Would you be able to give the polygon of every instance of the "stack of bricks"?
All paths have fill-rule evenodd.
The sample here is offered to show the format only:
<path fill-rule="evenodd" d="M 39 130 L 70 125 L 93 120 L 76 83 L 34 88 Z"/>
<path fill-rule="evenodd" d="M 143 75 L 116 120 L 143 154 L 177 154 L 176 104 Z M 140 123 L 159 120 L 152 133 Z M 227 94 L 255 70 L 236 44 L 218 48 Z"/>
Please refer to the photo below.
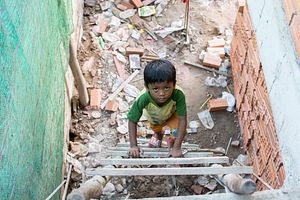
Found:
<path fill-rule="evenodd" d="M 260 62 L 259 54 L 253 29 L 251 24 L 251 20 L 246 5 L 240 5 L 235 21 L 230 55 L 231 59 L 234 84 L 234 93 L 236 100 L 236 107 L 238 111 L 238 115 L 244 142 L 243 143 L 245 152 L 246 152 L 254 169 L 254 172 L 273 187 L 278 188 L 282 186 L 285 178 L 285 174 L 282 159 L 280 153 L 279 145 L 268 95 L 263 72 L 263 68 Z M 260 181 L 254 178 L 257 183 L 257 189 L 262 190 L 267 189 Z"/>

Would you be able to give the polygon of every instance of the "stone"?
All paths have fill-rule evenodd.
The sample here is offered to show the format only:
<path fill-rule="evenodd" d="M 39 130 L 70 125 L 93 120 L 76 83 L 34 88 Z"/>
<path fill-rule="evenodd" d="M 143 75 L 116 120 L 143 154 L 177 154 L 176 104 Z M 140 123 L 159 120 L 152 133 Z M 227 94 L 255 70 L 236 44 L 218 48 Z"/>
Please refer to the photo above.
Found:
<path fill-rule="evenodd" d="M 197 183 L 202 186 L 207 185 L 209 182 L 208 178 L 205 176 L 199 176 L 197 179 Z"/>
<path fill-rule="evenodd" d="M 115 185 L 115 187 L 116 191 L 120 193 L 123 192 L 124 188 L 121 184 L 119 184 Z"/>
<path fill-rule="evenodd" d="M 205 187 L 211 191 L 215 190 L 215 189 L 217 186 L 217 182 L 213 179 L 211 179 L 208 184 L 205 185 Z"/>
<path fill-rule="evenodd" d="M 231 146 L 235 147 L 239 147 L 240 143 L 239 140 L 235 140 L 231 142 Z"/>
<path fill-rule="evenodd" d="M 109 181 L 103 189 L 102 194 L 105 195 L 109 196 L 110 195 L 115 192 L 115 186 L 111 183 Z"/>
<path fill-rule="evenodd" d="M 193 185 L 192 184 L 191 189 L 194 193 L 199 195 L 202 194 L 202 193 L 204 189 L 204 187 L 199 185 Z"/>
<path fill-rule="evenodd" d="M 101 117 L 101 113 L 98 111 L 93 111 L 92 110 L 91 115 L 94 119 L 97 119 Z"/>

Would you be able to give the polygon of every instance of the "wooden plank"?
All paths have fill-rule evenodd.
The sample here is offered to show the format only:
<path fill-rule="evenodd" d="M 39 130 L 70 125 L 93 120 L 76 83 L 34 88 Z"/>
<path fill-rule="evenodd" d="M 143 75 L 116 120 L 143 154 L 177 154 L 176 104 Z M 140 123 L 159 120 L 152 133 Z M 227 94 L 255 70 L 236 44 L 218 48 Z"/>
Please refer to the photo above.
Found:
<path fill-rule="evenodd" d="M 214 155 L 213 152 L 188 152 L 183 156 L 187 158 L 196 157 L 203 157 L 212 156 Z M 159 158 L 157 157 L 162 157 L 166 158 L 169 154 L 169 152 L 144 152 L 142 156 L 141 157 L 147 158 L 152 157 Z M 125 157 L 129 156 L 126 154 L 129 152 L 125 151 L 108 151 L 104 154 L 107 156 L 121 156 Z"/>
<path fill-rule="evenodd" d="M 115 99 L 115 98 L 119 93 L 120 92 L 121 92 L 126 85 L 139 73 L 139 70 L 136 70 L 123 82 L 122 83 L 113 94 L 112 94 L 101 104 L 100 108 L 103 109 L 108 101 L 111 100 Z"/>
<path fill-rule="evenodd" d="M 182 147 L 182 151 L 195 152 L 212 152 L 218 154 L 223 154 L 225 153 L 225 149 L 223 152 L 221 149 L 208 149 L 196 147 Z M 157 148 L 142 147 L 142 150 L 145 152 L 167 152 L 169 151 L 167 147 Z M 117 146 L 115 147 L 109 147 L 109 150 L 118 151 L 128 151 L 129 147 L 130 146 Z M 141 147 L 140 144 L 139 146 Z"/>
<path fill-rule="evenodd" d="M 163 197 L 145 198 L 145 200 L 214 200 L 218 199 L 223 200 L 265 200 L 269 199 L 276 200 L 283 200 L 290 199 L 288 200 L 296 199 L 300 199 L 300 187 L 298 186 L 294 186 L 296 187 L 292 187 L 283 189 L 271 190 L 257 191 L 250 195 L 239 195 L 232 193 L 215 193 L 207 195 L 199 195 L 179 196 L 167 197 Z"/>
<path fill-rule="evenodd" d="M 221 72 L 217 70 L 206 67 L 203 66 L 198 64 L 187 61 L 184 61 L 184 65 L 185 64 L 192 66 L 197 67 L 201 69 L 202 69 L 212 72 L 219 74 L 224 76 L 229 77 L 229 75 L 225 73 Z"/>
<path fill-rule="evenodd" d="M 137 139 L 138 143 L 139 146 L 142 147 L 148 147 L 148 143 L 150 139 Z M 182 145 L 180 146 L 185 147 L 199 147 L 199 145 L 197 144 L 182 143 Z M 117 147 L 123 147 L 130 146 L 130 143 L 128 142 L 124 142 L 126 143 L 119 143 L 118 142 Z M 167 143 L 164 141 L 162 141 L 162 147 L 167 147 Z"/>
<path fill-rule="evenodd" d="M 230 174 L 252 174 L 253 170 L 252 167 L 246 166 L 247 167 L 237 166 L 231 166 L 229 167 L 195 167 L 165 168 L 115 168 L 109 169 L 111 168 L 93 169 L 87 169 L 86 172 L 87 176 L 93 176 L 97 175 L 104 176 L 151 176 L 157 175 L 155 176 L 170 175 L 207 175 Z"/>
<path fill-rule="evenodd" d="M 117 159 L 102 159 L 96 164 L 105 165 L 160 165 L 181 164 L 201 164 L 222 163 L 229 163 L 229 158 L 225 156 L 220 156 L 218 157 L 208 157 L 188 158 L 147 158 Z"/>

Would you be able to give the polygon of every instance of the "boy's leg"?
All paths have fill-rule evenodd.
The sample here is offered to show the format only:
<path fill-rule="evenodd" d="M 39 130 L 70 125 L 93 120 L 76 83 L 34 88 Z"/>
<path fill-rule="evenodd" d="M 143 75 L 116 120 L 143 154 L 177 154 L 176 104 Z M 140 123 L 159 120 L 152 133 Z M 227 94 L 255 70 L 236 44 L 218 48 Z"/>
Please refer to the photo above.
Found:
<path fill-rule="evenodd" d="M 175 130 L 173 129 L 177 130 L 179 122 L 179 119 L 177 114 L 175 112 L 166 122 L 161 125 L 156 125 L 150 124 L 150 128 L 155 132 L 155 134 L 151 139 L 149 143 L 150 148 L 151 147 L 155 147 L 156 141 L 159 140 L 158 144 L 159 142 L 160 144 L 158 145 L 160 148 L 161 144 L 161 142 L 163 138 L 164 134 L 163 127 L 167 127 L 166 126 L 170 128 L 170 131 Z M 174 143 L 176 135 L 175 137 L 171 135 L 167 138 L 168 147 L 171 148 L 172 148 Z"/>
<path fill-rule="evenodd" d="M 154 135 L 151 138 L 148 144 L 150 148 L 151 147 L 154 148 L 161 147 L 162 140 L 164 135 L 163 135 L 162 131 L 162 127 L 164 126 L 160 125 L 156 125 L 150 124 L 150 128 L 154 131 Z"/>

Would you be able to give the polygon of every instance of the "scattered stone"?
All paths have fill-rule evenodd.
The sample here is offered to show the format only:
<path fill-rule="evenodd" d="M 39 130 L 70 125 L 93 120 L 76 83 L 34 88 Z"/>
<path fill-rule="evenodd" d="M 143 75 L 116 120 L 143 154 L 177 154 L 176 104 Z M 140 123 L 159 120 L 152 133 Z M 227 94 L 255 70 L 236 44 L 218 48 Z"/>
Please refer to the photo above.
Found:
<path fill-rule="evenodd" d="M 123 19 L 126 19 L 133 16 L 134 14 L 135 16 L 136 10 L 134 9 L 129 9 L 124 11 L 123 11 L 119 13 L 119 17 Z"/>
<path fill-rule="evenodd" d="M 117 184 L 115 187 L 116 191 L 120 193 L 123 192 L 124 188 L 121 184 Z"/>
<path fill-rule="evenodd" d="M 133 69 L 139 69 L 141 68 L 140 61 L 140 56 L 137 54 L 130 54 L 129 57 L 130 68 Z"/>
<path fill-rule="evenodd" d="M 88 145 L 88 153 L 97 153 L 101 152 L 101 145 L 98 144 L 94 142 L 90 143 Z"/>
<path fill-rule="evenodd" d="M 92 110 L 91 115 L 94 119 L 97 119 L 101 117 L 101 113 L 98 111 L 93 111 Z"/>
<path fill-rule="evenodd" d="M 103 189 L 102 194 L 108 196 L 109 196 L 113 193 L 115 193 L 115 186 L 111 183 L 109 181 Z"/>
<path fill-rule="evenodd" d="M 123 89 L 126 94 L 132 97 L 136 97 L 140 94 L 140 90 L 135 87 L 135 86 L 128 84 L 123 88 L 125 89 Z"/>
<path fill-rule="evenodd" d="M 205 185 L 205 187 L 211 191 L 215 190 L 216 186 L 217 188 L 217 183 L 214 179 L 210 179 L 208 184 Z"/>
<path fill-rule="evenodd" d="M 128 132 L 128 128 L 126 124 L 124 124 L 122 125 L 118 127 L 117 126 L 117 131 L 122 134 L 126 134 Z"/>
<path fill-rule="evenodd" d="M 204 189 L 204 187 L 199 185 L 193 185 L 192 184 L 191 189 L 194 193 L 199 195 L 202 194 L 202 193 Z"/>
<path fill-rule="evenodd" d="M 231 146 L 235 147 L 239 147 L 240 143 L 239 140 L 235 140 L 231 142 Z"/>
<path fill-rule="evenodd" d="M 73 153 L 75 155 L 80 156 L 82 157 L 87 155 L 88 153 L 88 149 L 85 145 L 80 143 L 81 142 L 74 142 L 70 141 L 71 149 L 71 153 Z"/>
<path fill-rule="evenodd" d="M 96 0 L 86 0 L 84 1 L 85 5 L 86 5 L 90 7 L 94 7 L 96 4 Z"/>
<path fill-rule="evenodd" d="M 110 7 L 111 9 L 112 3 L 111 1 L 104 1 L 100 3 L 100 8 L 101 6 L 102 11 L 105 11 L 109 9 Z"/>
<path fill-rule="evenodd" d="M 199 176 L 197 179 L 197 183 L 202 186 L 204 186 L 208 184 L 209 182 L 208 178 L 205 176 Z"/>

